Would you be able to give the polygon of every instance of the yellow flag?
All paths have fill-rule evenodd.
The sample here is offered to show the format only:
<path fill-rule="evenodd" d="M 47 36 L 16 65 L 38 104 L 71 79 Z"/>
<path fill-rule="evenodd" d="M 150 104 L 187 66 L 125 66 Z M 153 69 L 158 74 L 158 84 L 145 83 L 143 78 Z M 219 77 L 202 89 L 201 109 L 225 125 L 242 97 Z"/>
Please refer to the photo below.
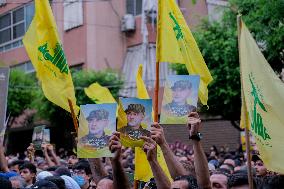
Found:
<path fill-rule="evenodd" d="M 157 56 L 157 62 L 181 63 L 186 65 L 189 74 L 196 74 L 200 75 L 199 98 L 202 104 L 207 105 L 208 95 L 208 91 L 207 86 L 213 79 L 205 63 L 201 53 L 191 32 L 175 0 L 159 0 L 158 11 L 157 38 L 156 46 Z"/>
<path fill-rule="evenodd" d="M 137 147 L 135 147 L 135 171 L 134 176 L 135 180 L 138 180 L 146 182 L 153 178 L 153 174 L 145 153 L 141 148 Z M 140 63 L 137 73 L 136 77 L 137 93 L 137 97 L 141 99 L 149 99 L 149 96 L 145 85 L 142 76 L 143 71 L 143 67 Z M 158 161 L 163 170 L 170 179 L 171 177 L 167 166 L 162 152 L 159 146 L 158 145 L 157 154 Z"/>
<path fill-rule="evenodd" d="M 284 174 L 284 166 L 283 162 L 284 156 L 284 139 L 283 135 L 284 131 L 284 83 L 278 78 L 262 54 L 255 41 L 244 23 L 241 23 L 240 42 L 240 60 L 241 76 L 243 87 L 243 91 L 247 109 L 249 113 L 250 129 L 256 140 L 256 142 L 261 158 L 268 169 L 280 173 Z"/>
<path fill-rule="evenodd" d="M 86 95 L 91 99 L 97 104 L 108 103 L 116 103 L 116 102 L 114 98 L 110 92 L 108 88 L 104 87 L 97 83 L 93 83 L 93 84 L 89 86 L 90 87 L 84 89 Z"/>
<path fill-rule="evenodd" d="M 68 66 L 64 52 L 57 33 L 57 29 L 55 21 L 48 0 L 35 0 L 35 15 L 30 26 L 23 39 L 23 42 L 27 52 L 34 66 L 37 73 L 37 77 L 41 83 L 43 92 L 47 99 L 52 102 L 70 112 L 69 104 L 68 103 L 68 98 L 72 101 L 76 115 L 78 114 L 79 108 L 76 103 L 75 93 L 70 71 Z"/>

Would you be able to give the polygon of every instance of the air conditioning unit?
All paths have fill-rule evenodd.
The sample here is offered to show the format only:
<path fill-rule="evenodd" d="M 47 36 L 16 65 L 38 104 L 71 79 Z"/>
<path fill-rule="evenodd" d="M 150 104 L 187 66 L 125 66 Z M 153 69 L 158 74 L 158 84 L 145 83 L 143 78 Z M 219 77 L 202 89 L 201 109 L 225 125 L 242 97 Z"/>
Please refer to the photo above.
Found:
<path fill-rule="evenodd" d="M 0 0 L 0 7 L 6 5 L 6 0 Z"/>
<path fill-rule="evenodd" d="M 131 14 L 127 14 L 123 16 L 121 23 L 121 31 L 124 32 L 134 31 L 135 29 L 135 17 Z"/>

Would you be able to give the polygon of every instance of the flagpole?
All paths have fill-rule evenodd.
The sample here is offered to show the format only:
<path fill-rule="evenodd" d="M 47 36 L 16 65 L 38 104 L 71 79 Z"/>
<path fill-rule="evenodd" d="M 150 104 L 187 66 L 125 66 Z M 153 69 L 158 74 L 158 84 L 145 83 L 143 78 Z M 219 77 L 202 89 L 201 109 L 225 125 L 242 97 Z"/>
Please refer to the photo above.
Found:
<path fill-rule="evenodd" d="M 74 110 L 72 102 L 69 98 L 68 100 L 69 106 L 70 108 L 73 121 L 73 122 L 75 129 L 76 133 L 78 133 L 78 124 L 76 116 Z"/>
<path fill-rule="evenodd" d="M 253 180 L 252 171 L 251 158 L 250 143 L 249 130 L 247 122 L 247 116 L 245 115 L 243 116 L 242 116 L 244 121 L 245 129 L 246 148 L 247 158 L 247 169 L 248 173 L 249 189 L 253 189 Z M 242 104 L 243 102 L 245 107 L 246 105 L 245 98 L 243 88 L 243 84 L 241 67 L 241 63 L 240 46 L 240 39 L 242 23 L 241 20 L 241 15 L 239 15 L 237 16 L 238 34 L 238 41 L 239 59 L 240 67 L 241 85 L 241 94 L 243 98 L 242 99 Z M 245 113 L 247 112 L 243 112 L 241 113 Z"/>
<path fill-rule="evenodd" d="M 138 189 L 139 180 L 138 182 L 138 180 L 134 180 L 134 185 L 133 189 Z"/>
<path fill-rule="evenodd" d="M 154 104 L 155 104 L 154 109 L 154 122 L 158 122 L 158 111 L 159 95 L 159 62 L 156 62 L 156 77 L 155 86 L 154 101 L 155 99 Z"/>

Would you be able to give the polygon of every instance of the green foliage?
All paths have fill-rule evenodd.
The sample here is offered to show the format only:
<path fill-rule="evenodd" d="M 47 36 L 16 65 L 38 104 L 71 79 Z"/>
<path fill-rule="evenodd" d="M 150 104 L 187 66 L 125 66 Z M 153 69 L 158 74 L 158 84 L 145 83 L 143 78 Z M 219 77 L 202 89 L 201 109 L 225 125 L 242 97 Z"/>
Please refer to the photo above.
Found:
<path fill-rule="evenodd" d="M 101 85 L 109 88 L 112 94 L 116 98 L 118 95 L 119 90 L 123 83 L 118 76 L 118 74 L 113 71 L 109 70 L 97 72 L 95 71 L 87 71 L 83 70 L 72 73 L 73 82 L 74 84 L 77 101 L 77 105 L 90 104 L 95 103 L 89 99 L 84 92 L 84 88 L 85 88 L 94 83 L 97 82 Z M 37 100 L 34 104 L 39 112 L 38 116 L 46 118 L 56 125 L 66 121 L 70 122 L 71 118 L 69 113 L 51 102 L 46 99 L 42 93 L 38 95 Z"/>
<path fill-rule="evenodd" d="M 8 100 L 8 113 L 10 113 L 10 115 L 14 117 L 17 116 L 23 112 L 23 110 L 27 109 L 28 108 L 32 108 L 32 105 L 31 105 L 33 101 L 36 97 L 39 90 L 36 80 L 32 75 L 24 73 L 23 71 L 19 70 L 15 69 L 17 70 L 11 70 L 10 75 L 9 83 Z"/>
<path fill-rule="evenodd" d="M 224 118 L 232 120 L 239 120 L 240 116 L 241 98 L 238 52 L 237 39 L 237 33 L 236 12 L 241 12 L 244 20 L 250 30 L 254 35 L 257 41 L 265 45 L 263 52 L 265 56 L 271 65 L 276 71 L 280 71 L 283 65 L 284 33 L 283 26 L 284 10 L 284 1 L 282 0 L 269 1 L 263 0 L 231 0 L 231 7 L 224 14 L 222 22 L 218 23 L 212 23 L 204 22 L 194 34 L 196 40 L 214 80 L 209 87 L 209 101 L 208 99 L 209 111 L 205 108 L 201 111 L 214 115 L 222 115 Z M 187 74 L 187 71 L 184 65 L 176 64 L 171 67 L 179 74 Z"/>
<path fill-rule="evenodd" d="M 284 0 L 274 0 L 270 1 L 264 0 L 230 0 L 232 7 L 235 7 L 242 16 L 242 18 L 254 36 L 254 37 L 259 44 L 265 57 L 275 71 L 280 72 L 283 67 L 284 59 L 284 10 Z M 226 14 L 226 19 L 232 22 L 236 20 L 234 12 L 228 11 Z"/>

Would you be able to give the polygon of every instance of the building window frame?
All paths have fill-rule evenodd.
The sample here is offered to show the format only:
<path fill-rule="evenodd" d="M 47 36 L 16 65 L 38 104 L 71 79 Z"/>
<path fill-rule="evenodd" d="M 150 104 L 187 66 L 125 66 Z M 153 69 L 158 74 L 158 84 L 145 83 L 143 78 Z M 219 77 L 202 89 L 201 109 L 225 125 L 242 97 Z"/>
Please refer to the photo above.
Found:
<path fill-rule="evenodd" d="M 131 14 L 135 16 L 140 16 L 142 13 L 143 0 L 126 0 L 126 12 L 127 14 Z M 130 9 L 128 4 L 130 4 L 128 3 L 132 2 L 132 7 L 131 9 L 133 10 L 128 10 Z M 141 4 L 140 9 L 139 11 L 137 6 L 139 6 L 140 5 L 136 3 L 140 3 Z M 137 2 L 138 1 L 140 2 Z"/>
<path fill-rule="evenodd" d="M 33 6 L 33 10 L 32 14 L 34 14 L 35 13 L 34 2 L 30 2 L 22 6 L 20 6 L 1 15 L 0 14 L 0 18 L 2 18 L 7 15 L 11 16 L 10 17 L 10 21 L 9 25 L 0 29 L 0 32 L 10 29 L 10 40 L 0 44 L 0 53 L 3 52 L 5 52 L 13 49 L 18 48 L 23 46 L 22 39 L 24 35 L 28 28 L 28 21 L 27 17 L 28 11 L 27 12 L 28 6 Z M 24 33 L 22 34 L 18 37 L 14 38 L 14 28 L 17 26 L 21 25 L 22 23 L 24 28 Z M 21 10 L 19 9 L 23 9 L 24 12 L 22 17 L 21 20 L 14 23 L 14 14 L 15 12 Z"/>

